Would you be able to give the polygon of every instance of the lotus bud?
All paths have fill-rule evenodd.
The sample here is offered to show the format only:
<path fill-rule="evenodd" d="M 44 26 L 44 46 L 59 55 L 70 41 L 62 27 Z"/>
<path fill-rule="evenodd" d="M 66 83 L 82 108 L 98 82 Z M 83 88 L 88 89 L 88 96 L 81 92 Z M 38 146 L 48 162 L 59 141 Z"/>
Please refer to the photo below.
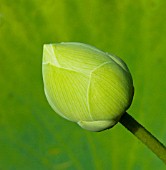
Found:
<path fill-rule="evenodd" d="M 109 128 L 113 126 L 118 122 L 120 118 L 125 112 L 129 107 L 132 101 L 133 95 L 133 83 L 131 75 L 125 63 L 119 58 L 113 55 L 104 52 L 92 46 L 81 43 L 68 42 L 64 43 L 48 44 L 44 45 L 43 55 L 42 74 L 43 72 L 44 89 L 46 97 L 49 103 L 55 112 L 61 116 L 69 120 L 77 123 L 83 128 L 92 131 L 101 131 Z"/>

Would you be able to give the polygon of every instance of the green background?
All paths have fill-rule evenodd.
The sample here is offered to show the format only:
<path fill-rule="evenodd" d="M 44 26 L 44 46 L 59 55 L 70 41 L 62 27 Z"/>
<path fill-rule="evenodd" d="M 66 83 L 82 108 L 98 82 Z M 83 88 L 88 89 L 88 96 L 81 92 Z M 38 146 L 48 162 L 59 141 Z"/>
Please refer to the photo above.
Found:
<path fill-rule="evenodd" d="M 114 54 L 121 57 L 127 64 L 133 76 L 135 89 L 134 100 L 128 112 L 132 115 L 148 129 L 162 142 L 166 144 L 166 106 L 165 102 L 166 94 L 166 0 L 139 0 L 137 1 L 127 0 L 46 0 L 0 0 L 0 111 L 0 169 L 5 170 L 92 170 L 106 170 L 110 169 L 117 170 L 148 170 L 165 169 L 164 164 L 149 150 L 120 124 L 109 130 L 98 133 L 85 131 L 74 123 L 68 121 L 60 117 L 51 109 L 44 96 L 41 69 L 43 44 L 46 43 L 71 41 L 87 43 L 95 46 L 103 50 Z"/>

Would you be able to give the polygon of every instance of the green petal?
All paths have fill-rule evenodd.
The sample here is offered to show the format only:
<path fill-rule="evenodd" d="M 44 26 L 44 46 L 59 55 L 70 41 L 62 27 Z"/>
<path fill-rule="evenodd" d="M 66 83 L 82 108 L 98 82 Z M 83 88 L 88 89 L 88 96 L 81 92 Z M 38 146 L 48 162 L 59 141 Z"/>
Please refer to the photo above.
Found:
<path fill-rule="evenodd" d="M 125 62 L 120 58 L 114 55 L 107 53 L 110 58 L 112 59 L 120 66 L 126 71 L 130 73 L 130 72 Z"/>
<path fill-rule="evenodd" d="M 78 122 L 79 126 L 80 126 L 85 129 L 87 130 L 94 131 L 101 131 L 109 128 L 113 126 L 117 123 L 117 121 L 112 119 L 113 120 L 109 120 L 95 121 L 80 121 Z"/>
<path fill-rule="evenodd" d="M 43 51 L 43 62 L 42 60 L 43 64 L 45 64 L 49 63 L 56 66 L 57 67 L 61 67 L 55 55 L 54 49 L 52 44 L 46 44 L 45 46 L 44 44 Z"/>
<path fill-rule="evenodd" d="M 90 111 L 93 116 L 94 120 L 102 120 L 119 119 L 119 116 L 124 113 L 124 112 L 129 106 L 131 102 L 132 98 L 132 91 L 133 89 L 132 84 L 132 80 L 128 72 L 124 71 L 119 65 L 110 63 L 107 63 L 102 65 L 92 72 L 90 85 L 89 88 L 89 101 Z"/>
<path fill-rule="evenodd" d="M 83 74 L 77 72 L 56 67 L 50 64 L 43 64 L 43 75 L 45 92 L 48 100 L 53 109 L 59 114 L 64 117 L 72 121 L 85 120 L 91 120 L 89 113 L 87 102 L 87 89 L 89 81 L 89 77 Z"/>
<path fill-rule="evenodd" d="M 91 71 L 101 64 L 105 62 L 112 61 L 112 59 L 105 53 L 99 50 L 94 47 L 80 43 L 58 43 L 52 45 L 53 47 L 56 58 L 58 61 L 61 67 L 73 70 L 87 74 L 90 74 Z"/>

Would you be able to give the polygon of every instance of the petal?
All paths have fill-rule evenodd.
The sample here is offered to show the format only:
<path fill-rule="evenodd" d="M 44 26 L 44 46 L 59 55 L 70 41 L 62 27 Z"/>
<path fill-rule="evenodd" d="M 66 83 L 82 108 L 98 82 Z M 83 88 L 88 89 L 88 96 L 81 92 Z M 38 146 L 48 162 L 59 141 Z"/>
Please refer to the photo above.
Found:
<path fill-rule="evenodd" d="M 73 70 L 87 74 L 90 74 L 91 71 L 101 64 L 108 61 L 112 61 L 112 59 L 105 53 L 99 50 L 94 47 L 80 43 L 58 43 L 54 45 L 53 46 L 55 55 L 61 67 Z"/>
<path fill-rule="evenodd" d="M 48 100 L 53 109 L 59 114 L 64 117 L 72 121 L 87 120 L 91 120 L 89 113 L 87 102 L 87 89 L 89 81 L 89 77 L 83 74 L 77 72 L 56 67 L 54 65 L 48 64 L 43 64 L 43 75 L 45 92 Z"/>
<path fill-rule="evenodd" d="M 119 116 L 124 113 L 124 112 L 128 107 L 130 104 L 132 99 L 131 90 L 133 90 L 131 77 L 130 77 L 129 73 L 123 70 L 119 65 L 111 63 L 107 63 L 102 65 L 92 72 L 91 76 L 91 80 L 89 88 L 89 102 L 90 112 L 93 116 L 94 120 L 104 120 L 119 119 Z"/>
<path fill-rule="evenodd" d="M 85 129 L 87 130 L 94 131 L 101 131 L 109 128 L 114 126 L 117 122 L 118 121 L 116 121 L 112 119 L 113 120 L 109 120 L 95 121 L 80 121 L 78 122 L 79 126 L 80 126 Z"/>

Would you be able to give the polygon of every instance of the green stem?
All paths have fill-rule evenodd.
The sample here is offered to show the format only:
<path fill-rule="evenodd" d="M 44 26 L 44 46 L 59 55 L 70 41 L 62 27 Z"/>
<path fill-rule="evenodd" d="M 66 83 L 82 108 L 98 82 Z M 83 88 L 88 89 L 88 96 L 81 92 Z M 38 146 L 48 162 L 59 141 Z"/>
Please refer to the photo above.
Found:
<path fill-rule="evenodd" d="M 149 132 L 140 124 L 131 116 L 126 112 L 121 118 L 119 122 L 132 133 L 140 140 L 153 152 L 166 164 L 166 147 L 157 139 Z"/>

